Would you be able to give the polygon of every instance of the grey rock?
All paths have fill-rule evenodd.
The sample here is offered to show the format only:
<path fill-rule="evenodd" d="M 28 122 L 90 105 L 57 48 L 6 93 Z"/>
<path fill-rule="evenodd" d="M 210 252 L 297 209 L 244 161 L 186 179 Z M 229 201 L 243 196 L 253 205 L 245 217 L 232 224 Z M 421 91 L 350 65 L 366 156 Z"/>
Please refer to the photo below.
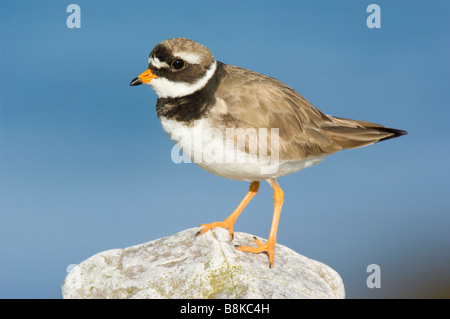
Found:
<path fill-rule="evenodd" d="M 236 250 L 234 245 L 254 245 L 252 235 L 237 232 L 233 241 L 229 238 L 228 230 L 217 228 L 199 237 L 194 237 L 199 228 L 192 228 L 173 235 L 123 249 L 108 250 L 94 255 L 73 268 L 66 277 L 62 286 L 63 298 L 223 298 L 231 299 L 250 298 L 344 298 L 345 294 L 343 283 L 338 273 L 323 263 L 307 258 L 280 244 L 276 244 L 274 266 L 271 270 L 268 265 L 268 257 L 264 254 L 251 254 Z"/>

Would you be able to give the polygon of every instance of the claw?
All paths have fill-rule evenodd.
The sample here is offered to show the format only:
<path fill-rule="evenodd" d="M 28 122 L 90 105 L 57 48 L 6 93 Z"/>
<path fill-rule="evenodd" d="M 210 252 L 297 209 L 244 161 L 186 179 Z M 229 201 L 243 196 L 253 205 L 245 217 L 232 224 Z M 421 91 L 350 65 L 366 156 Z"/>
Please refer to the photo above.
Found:
<path fill-rule="evenodd" d="M 248 246 L 235 245 L 236 249 L 241 250 L 239 251 L 254 253 L 256 254 L 261 253 L 265 253 L 268 255 L 269 259 L 269 267 L 271 268 L 273 267 L 274 253 L 274 244 L 270 244 L 269 242 L 264 244 L 254 236 L 253 238 L 258 247 Z"/>
<path fill-rule="evenodd" d="M 234 234 L 233 225 L 225 221 L 221 222 L 215 222 L 208 224 L 203 224 L 198 227 L 203 227 L 202 229 L 197 232 L 195 236 L 197 237 L 204 234 L 205 233 L 210 230 L 217 227 L 224 228 L 228 229 L 230 238 L 232 239 L 234 238 Z"/>

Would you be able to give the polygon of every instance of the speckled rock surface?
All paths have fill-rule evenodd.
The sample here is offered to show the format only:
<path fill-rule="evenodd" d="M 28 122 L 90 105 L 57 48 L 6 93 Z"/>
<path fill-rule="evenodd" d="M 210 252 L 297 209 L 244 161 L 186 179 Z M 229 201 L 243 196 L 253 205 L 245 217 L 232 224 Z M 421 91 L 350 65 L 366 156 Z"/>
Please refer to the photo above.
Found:
<path fill-rule="evenodd" d="M 326 265 L 303 256 L 280 244 L 275 245 L 274 267 L 269 269 L 267 255 L 245 253 L 235 249 L 234 245 L 254 245 L 252 235 L 237 232 L 233 241 L 229 238 L 227 230 L 218 228 L 196 238 L 195 233 L 201 228 L 194 228 L 183 231 L 172 236 L 162 238 L 146 243 L 122 249 L 114 249 L 98 253 L 74 267 L 66 277 L 62 286 L 63 298 L 237 298 L 344 298 L 344 287 L 339 274 Z"/>

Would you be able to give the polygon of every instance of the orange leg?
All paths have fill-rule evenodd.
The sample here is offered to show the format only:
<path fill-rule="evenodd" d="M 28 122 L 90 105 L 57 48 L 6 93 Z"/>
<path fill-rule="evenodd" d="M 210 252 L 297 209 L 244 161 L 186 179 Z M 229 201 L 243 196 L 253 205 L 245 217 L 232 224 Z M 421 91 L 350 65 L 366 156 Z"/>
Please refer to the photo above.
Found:
<path fill-rule="evenodd" d="M 236 220 L 245 207 L 256 194 L 259 188 L 260 183 L 257 181 L 251 182 L 251 184 L 248 192 L 244 198 L 238 206 L 228 218 L 221 222 L 215 222 L 207 224 L 202 224 L 203 228 L 195 235 L 197 236 L 201 235 L 210 230 L 216 227 L 227 228 L 229 231 L 230 236 L 233 240 L 234 234 L 233 226 Z"/>
<path fill-rule="evenodd" d="M 272 268 L 274 260 L 274 247 L 276 242 L 276 238 L 279 219 L 281 210 L 283 203 L 284 194 L 282 190 L 279 186 L 275 179 L 269 179 L 268 181 L 274 191 L 274 211 L 272 223 L 270 232 L 268 240 L 265 244 L 254 237 L 254 240 L 258 247 L 244 246 L 236 246 L 236 248 L 242 251 L 247 252 L 256 253 L 267 252 L 269 259 L 269 267 Z"/>

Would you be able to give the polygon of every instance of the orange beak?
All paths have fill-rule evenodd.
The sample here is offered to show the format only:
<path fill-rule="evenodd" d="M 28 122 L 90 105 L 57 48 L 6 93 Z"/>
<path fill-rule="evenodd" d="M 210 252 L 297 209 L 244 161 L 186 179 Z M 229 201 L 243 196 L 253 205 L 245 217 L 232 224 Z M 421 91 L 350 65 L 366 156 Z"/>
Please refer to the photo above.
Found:
<path fill-rule="evenodd" d="M 133 79 L 130 83 L 130 86 L 135 86 L 148 83 L 152 80 L 158 77 L 149 70 L 151 69 L 148 69 L 145 71 L 137 77 Z"/>

